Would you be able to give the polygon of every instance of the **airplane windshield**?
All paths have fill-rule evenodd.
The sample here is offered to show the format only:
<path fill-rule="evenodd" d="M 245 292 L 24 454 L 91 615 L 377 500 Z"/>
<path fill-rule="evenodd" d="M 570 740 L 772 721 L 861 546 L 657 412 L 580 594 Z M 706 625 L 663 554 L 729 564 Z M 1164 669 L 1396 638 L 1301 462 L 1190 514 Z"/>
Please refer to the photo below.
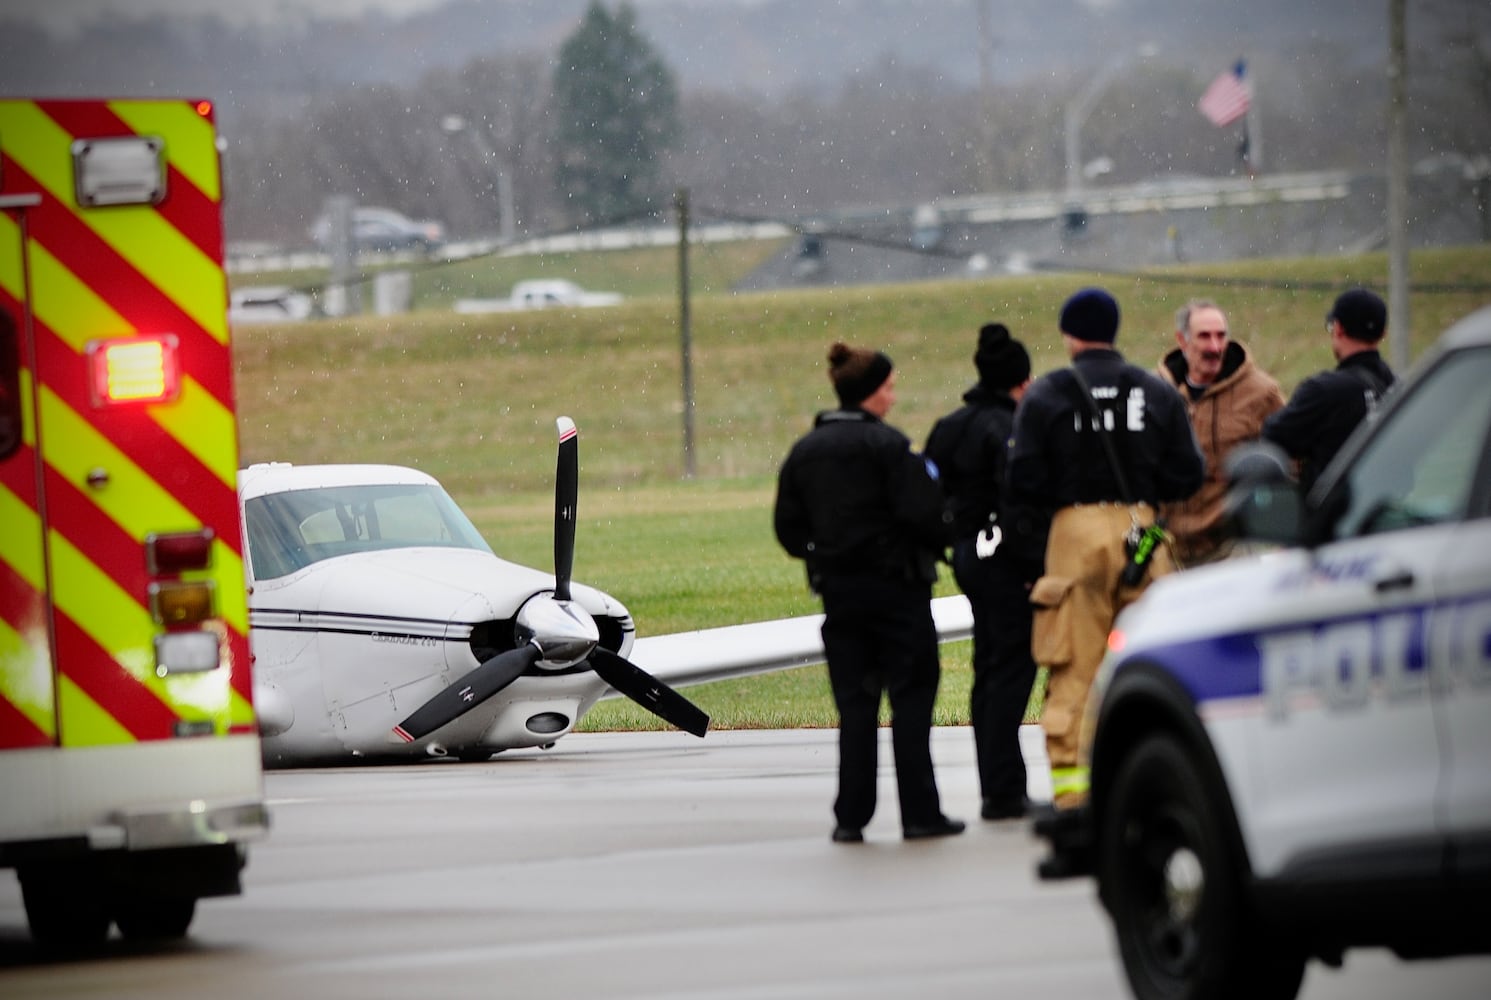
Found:
<path fill-rule="evenodd" d="M 250 559 L 255 579 L 268 579 L 286 575 L 322 560 L 346 554 L 410 547 L 450 547 L 492 551 L 462 511 L 440 487 L 421 484 L 353 485 L 272 493 L 247 500 L 244 511 Z"/>

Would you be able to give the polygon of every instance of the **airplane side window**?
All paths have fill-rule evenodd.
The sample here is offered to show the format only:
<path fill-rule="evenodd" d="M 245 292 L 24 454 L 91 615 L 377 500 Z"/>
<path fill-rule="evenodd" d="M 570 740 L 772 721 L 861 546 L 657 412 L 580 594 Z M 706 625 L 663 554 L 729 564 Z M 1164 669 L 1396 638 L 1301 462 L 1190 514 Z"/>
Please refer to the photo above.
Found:
<path fill-rule="evenodd" d="M 1491 394 L 1484 389 L 1491 377 L 1491 347 L 1453 353 L 1412 391 L 1357 458 L 1341 484 L 1348 498 L 1345 512 L 1335 525 L 1335 537 L 1343 538 L 1466 519 L 1491 427 Z"/>
<path fill-rule="evenodd" d="M 311 561 L 293 511 L 277 501 L 277 497 L 268 496 L 250 499 L 245 505 L 245 517 L 250 562 L 255 580 L 264 580 L 286 575 L 304 567 Z"/>
<path fill-rule="evenodd" d="M 426 493 L 391 497 L 377 504 L 379 519 L 383 527 L 383 535 L 385 539 L 421 544 L 434 544 L 449 543 L 452 536 Z"/>
<path fill-rule="evenodd" d="M 273 493 L 251 499 L 245 505 L 252 565 L 257 579 L 266 579 L 290 573 L 325 559 L 362 552 L 412 547 L 439 546 L 492 551 L 454 501 L 439 488 L 422 485 L 371 484 Z"/>
<path fill-rule="evenodd" d="M 331 507 L 307 516 L 299 525 L 299 533 L 307 544 L 315 544 L 344 541 L 348 537 L 340 513 L 340 507 Z"/>
<path fill-rule="evenodd" d="M 14 322 L 8 311 L 0 310 L 0 460 L 8 458 L 18 450 L 22 442 L 22 419 L 19 368 L 20 364 L 18 339 Z"/>

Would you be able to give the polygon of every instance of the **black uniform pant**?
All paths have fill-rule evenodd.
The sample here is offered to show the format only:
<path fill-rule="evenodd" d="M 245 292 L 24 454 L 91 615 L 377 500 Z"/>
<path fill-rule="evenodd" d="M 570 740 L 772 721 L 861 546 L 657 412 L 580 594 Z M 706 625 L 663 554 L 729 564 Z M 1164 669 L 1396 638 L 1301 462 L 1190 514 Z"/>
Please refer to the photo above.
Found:
<path fill-rule="evenodd" d="M 982 797 L 1016 805 L 1026 799 L 1026 771 L 1019 743 L 1019 731 L 1038 669 L 1031 653 L 1032 608 L 1024 581 L 1004 560 L 995 557 L 978 559 L 973 538 L 954 545 L 953 575 L 970 603 L 973 619 L 971 716 Z"/>
<path fill-rule="evenodd" d="M 902 827 L 936 825 L 942 818 L 930 751 L 931 722 L 940 671 L 936 629 L 930 612 L 931 584 L 862 575 L 833 575 L 819 581 L 825 616 L 822 633 L 832 689 L 840 718 L 839 751 L 839 785 L 834 810 L 838 825 L 858 829 L 868 824 L 875 810 L 879 711 L 883 692 L 889 694 L 892 739 Z"/>

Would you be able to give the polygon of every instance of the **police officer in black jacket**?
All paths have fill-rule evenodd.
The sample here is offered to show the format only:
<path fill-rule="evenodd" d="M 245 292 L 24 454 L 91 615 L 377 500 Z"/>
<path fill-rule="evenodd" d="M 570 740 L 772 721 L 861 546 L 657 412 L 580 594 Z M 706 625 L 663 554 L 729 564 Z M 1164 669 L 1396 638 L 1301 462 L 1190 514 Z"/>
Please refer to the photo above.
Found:
<path fill-rule="evenodd" d="M 822 599 L 825 616 L 822 633 L 831 684 L 840 719 L 838 794 L 835 803 L 834 842 L 859 843 L 875 809 L 879 710 L 883 691 L 889 694 L 893 745 L 903 835 L 909 840 L 961 833 L 965 824 L 942 815 L 930 751 L 931 722 L 940 671 L 937 637 L 930 606 L 937 557 L 948 543 L 941 490 L 928 461 L 914 453 L 906 436 L 882 421 L 895 401 L 893 365 L 885 354 L 834 343 L 829 352 L 830 374 L 841 408 L 817 414 L 813 429 L 793 446 L 780 471 L 774 515 L 775 536 L 790 555 L 805 560 L 810 586 Z"/>
<path fill-rule="evenodd" d="M 1338 367 L 1309 377 L 1297 387 L 1286 406 L 1265 420 L 1261 437 L 1274 443 L 1300 462 L 1300 483 L 1307 492 L 1323 470 L 1395 380 L 1394 374 L 1376 349 L 1387 328 L 1386 302 L 1366 288 L 1356 288 L 1339 295 L 1326 319 L 1326 329 Z"/>
<path fill-rule="evenodd" d="M 971 717 L 982 800 L 981 818 L 994 820 L 1016 818 L 1025 815 L 1027 775 L 1019 743 L 1019 731 L 1038 669 L 1031 655 L 1031 587 L 1042 571 L 1043 550 L 1028 543 L 1045 536 L 1017 526 L 1017 520 L 1034 516 L 1005 502 L 1006 454 L 1016 407 L 1032 374 L 1028 351 L 1002 323 L 989 323 L 980 328 L 974 362 L 980 380 L 962 396 L 963 405 L 934 424 L 924 452 L 937 465 L 954 524 L 953 569 L 958 585 L 970 602 L 973 618 Z"/>
<path fill-rule="evenodd" d="M 1078 741 L 1087 697 L 1116 615 L 1157 576 L 1175 569 L 1167 544 L 1148 544 L 1144 574 L 1125 584 L 1123 569 L 1131 558 L 1129 537 L 1145 537 L 1161 502 L 1187 499 L 1202 484 L 1205 464 L 1182 399 L 1171 385 L 1148 371 L 1127 363 L 1114 347 L 1120 318 L 1118 302 L 1102 288 L 1085 288 L 1073 295 L 1060 310 L 1059 327 L 1073 364 L 1040 377 L 1024 394 L 1016 415 L 1010 449 L 1007 485 L 1012 502 L 1045 507 L 1052 512 L 1043 575 L 1033 587 L 1032 654 L 1050 673 L 1042 716 L 1056 808 L 1074 808 L 1086 802 L 1089 776 L 1078 760 Z"/>

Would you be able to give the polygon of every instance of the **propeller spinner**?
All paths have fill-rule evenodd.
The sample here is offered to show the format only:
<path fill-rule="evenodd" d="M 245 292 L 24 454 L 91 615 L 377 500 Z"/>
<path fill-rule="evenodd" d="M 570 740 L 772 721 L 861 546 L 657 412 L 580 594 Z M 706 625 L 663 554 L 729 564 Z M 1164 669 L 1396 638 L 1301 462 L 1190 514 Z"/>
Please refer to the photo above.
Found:
<path fill-rule="evenodd" d="M 555 584 L 553 594 L 536 593 L 520 608 L 516 617 L 518 646 L 485 661 L 423 704 L 390 731 L 390 742 L 413 742 L 442 727 L 501 691 L 537 662 L 541 669 L 563 669 L 584 662 L 617 691 L 674 726 L 702 738 L 710 720 L 703 711 L 661 681 L 619 655 L 598 645 L 599 632 L 591 615 L 571 599 L 571 577 L 575 539 L 578 486 L 578 438 L 576 425 L 569 417 L 557 418 L 558 442 L 554 544 Z"/>

